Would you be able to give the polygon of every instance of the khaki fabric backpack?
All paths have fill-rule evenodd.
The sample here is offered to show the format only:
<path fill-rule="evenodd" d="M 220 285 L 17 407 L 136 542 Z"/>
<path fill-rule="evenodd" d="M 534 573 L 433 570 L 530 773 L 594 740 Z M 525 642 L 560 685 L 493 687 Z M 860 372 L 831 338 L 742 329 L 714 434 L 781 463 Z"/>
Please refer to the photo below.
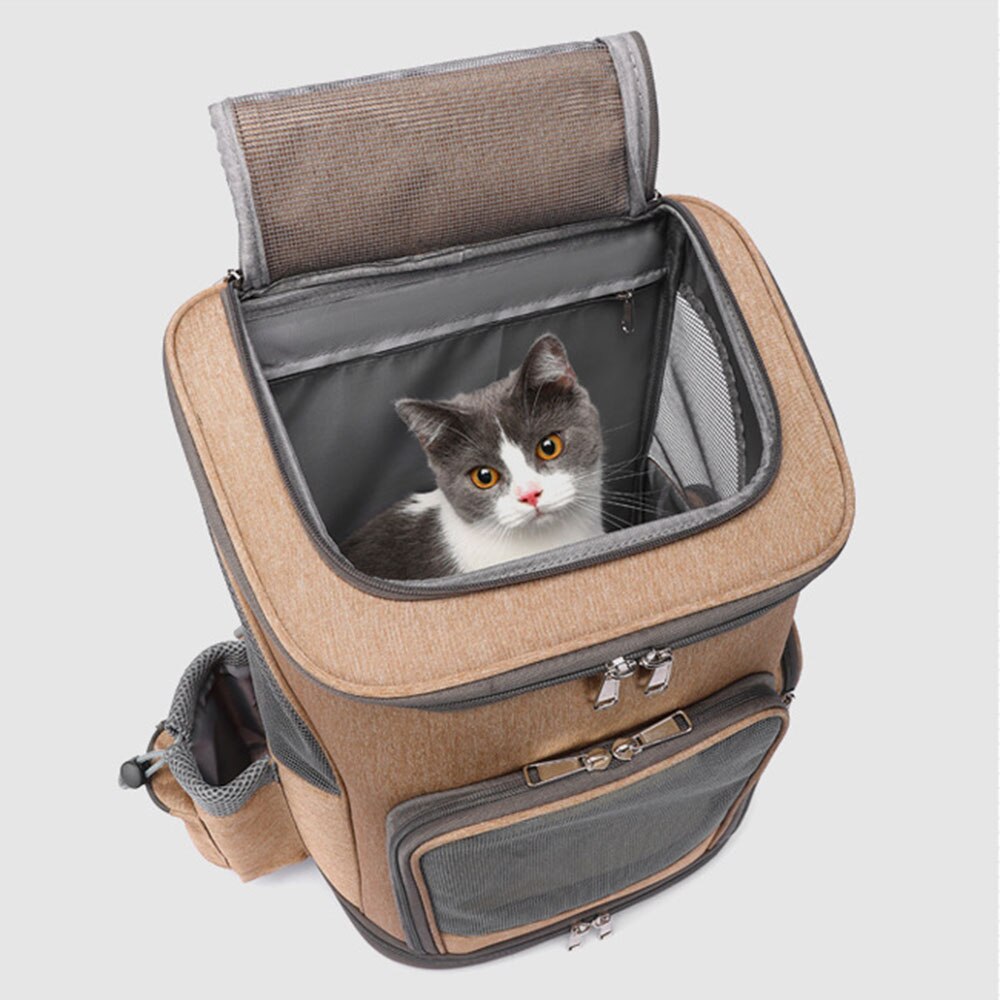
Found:
<path fill-rule="evenodd" d="M 845 543 L 854 513 L 850 472 L 825 394 L 777 284 L 745 231 L 725 211 L 694 197 L 663 197 L 653 189 L 660 135 L 649 57 L 639 34 L 629 34 L 225 101 L 210 109 L 239 222 L 240 270 L 183 304 L 168 326 L 164 351 L 169 400 L 240 624 L 236 639 L 205 650 L 185 672 L 170 710 L 145 752 L 122 765 L 121 779 L 182 820 L 202 855 L 248 880 L 311 856 L 363 937 L 391 958 L 440 967 L 497 956 L 553 934 L 605 936 L 615 911 L 673 883 L 717 855 L 745 814 L 755 785 L 783 736 L 802 661 L 793 616 L 799 592 L 831 563 Z M 600 537 L 472 573 L 409 582 L 370 577 L 350 565 L 336 544 L 393 500 L 433 485 L 425 459 L 391 405 L 401 396 L 445 397 L 503 377 L 542 332 L 557 333 L 603 418 L 608 464 L 627 470 L 635 511 Z"/>

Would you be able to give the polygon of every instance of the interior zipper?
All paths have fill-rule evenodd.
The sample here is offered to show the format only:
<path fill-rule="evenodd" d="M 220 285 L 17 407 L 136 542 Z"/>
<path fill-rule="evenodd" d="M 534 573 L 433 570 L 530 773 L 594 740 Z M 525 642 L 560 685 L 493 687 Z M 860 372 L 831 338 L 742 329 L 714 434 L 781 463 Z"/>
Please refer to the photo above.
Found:
<path fill-rule="evenodd" d="M 630 767 L 643 747 L 634 745 L 647 730 L 653 730 L 646 745 L 654 751 L 637 765 L 643 769 L 673 754 L 675 749 L 665 745 L 678 737 L 690 737 L 693 742 L 699 742 L 748 714 L 746 707 L 758 701 L 762 709 L 782 706 L 769 675 L 756 674 L 745 678 L 681 711 L 674 713 L 629 736 L 619 737 L 607 745 L 609 759 L 600 767 L 587 768 L 580 766 L 545 781 L 531 780 L 528 771 L 550 762 L 531 763 L 521 770 L 465 787 L 423 796 L 403 803 L 392 810 L 387 821 L 389 838 L 389 857 L 397 872 L 397 882 L 403 878 L 400 847 L 417 834 L 420 844 L 459 826 L 449 821 L 468 811 L 522 795 L 531 803 L 539 804 L 568 797 L 570 793 L 559 787 L 551 790 L 550 783 L 561 778 L 589 777 L 594 786 L 610 782 L 618 769 Z M 410 908 L 401 899 L 399 909 L 408 938 L 416 946 L 419 941 Z M 665 737 L 653 742 L 656 732 Z M 576 757 L 584 756 L 592 751 L 581 751 Z M 613 747 L 619 747 L 619 756 L 614 754 Z"/>
<path fill-rule="evenodd" d="M 502 320 L 491 319 L 423 338 L 418 341 L 368 346 L 363 353 L 354 352 L 340 355 L 328 353 L 311 360 L 308 367 L 295 367 L 279 373 L 270 375 L 261 367 L 261 373 L 268 386 L 278 385 L 289 380 L 300 378 L 325 369 L 386 358 L 409 351 L 416 347 L 428 346 L 475 334 L 490 329 Z M 580 297 L 542 309 L 535 309 L 509 317 L 518 321 L 559 314 L 605 302 L 620 302 L 622 310 L 615 328 L 626 336 L 634 333 L 636 316 L 635 293 L 653 286 L 665 276 L 665 271 L 627 290 Z M 230 277 L 234 273 L 232 269 L 227 274 L 227 279 L 237 288 L 236 279 Z"/>
<path fill-rule="evenodd" d="M 634 333 L 635 329 L 635 313 L 634 294 L 632 290 L 627 290 L 616 294 L 615 298 L 622 302 L 622 314 L 620 324 L 620 328 L 623 333 L 627 335 Z"/>

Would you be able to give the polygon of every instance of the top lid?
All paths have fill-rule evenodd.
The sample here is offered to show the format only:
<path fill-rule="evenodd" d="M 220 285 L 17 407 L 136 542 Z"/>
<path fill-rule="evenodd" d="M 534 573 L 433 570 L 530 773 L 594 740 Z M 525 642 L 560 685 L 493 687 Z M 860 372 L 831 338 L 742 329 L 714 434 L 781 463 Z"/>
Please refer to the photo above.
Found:
<path fill-rule="evenodd" d="M 240 261 L 245 287 L 258 288 L 295 274 L 412 255 L 582 220 L 641 214 L 653 197 L 658 141 L 656 102 L 647 50 L 640 34 L 633 32 L 584 42 L 506 53 L 344 81 L 228 99 L 212 106 L 210 111 L 239 223 Z"/>

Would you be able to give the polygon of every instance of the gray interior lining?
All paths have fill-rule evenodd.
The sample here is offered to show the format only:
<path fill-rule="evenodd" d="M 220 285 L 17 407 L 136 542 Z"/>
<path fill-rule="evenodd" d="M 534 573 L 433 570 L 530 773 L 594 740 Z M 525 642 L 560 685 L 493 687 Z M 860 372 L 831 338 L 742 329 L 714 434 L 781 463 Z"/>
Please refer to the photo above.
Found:
<path fill-rule="evenodd" d="M 585 233 L 570 241 L 531 246 L 422 272 L 407 271 L 343 279 L 280 296 L 247 299 L 244 306 L 245 323 L 264 374 L 270 380 L 363 355 L 542 312 L 648 284 L 664 276 L 667 221 L 663 216 L 648 216 L 631 227 Z"/>
<path fill-rule="evenodd" d="M 564 338 L 574 364 L 602 413 L 610 462 L 634 463 L 635 491 L 642 493 L 648 453 L 666 469 L 679 472 L 685 447 L 693 437 L 702 463 L 681 485 L 708 489 L 710 502 L 663 518 L 666 508 L 657 497 L 644 498 L 653 519 L 589 541 L 460 578 L 506 581 L 528 566 L 534 574 L 625 545 L 641 545 L 697 529 L 740 507 L 769 480 L 777 457 L 777 418 L 767 383 L 738 313 L 682 215 L 665 202 L 632 224 L 576 226 L 533 240 L 517 240 L 399 262 L 396 268 L 346 269 L 297 287 L 281 282 L 272 295 L 256 292 L 240 301 L 242 343 L 258 373 L 265 403 L 277 425 L 275 447 L 291 481 L 308 484 L 304 506 L 320 532 L 341 539 L 389 503 L 432 484 L 421 452 L 393 411 L 391 402 L 404 395 L 440 398 L 487 383 L 516 366 L 534 337 L 550 331 Z M 656 418 L 679 392 L 669 341 L 674 301 L 681 283 L 726 352 L 714 369 L 726 375 L 728 399 L 695 391 L 687 405 L 720 409 L 732 430 L 736 411 L 742 416 L 728 456 L 704 458 L 712 437 L 698 436 L 696 418 L 654 438 Z M 602 292 L 650 280 L 635 287 L 636 329 L 630 336 L 620 333 L 620 303 Z M 731 454 L 745 456 L 733 490 Z M 703 412 L 701 425 L 715 418 Z"/>

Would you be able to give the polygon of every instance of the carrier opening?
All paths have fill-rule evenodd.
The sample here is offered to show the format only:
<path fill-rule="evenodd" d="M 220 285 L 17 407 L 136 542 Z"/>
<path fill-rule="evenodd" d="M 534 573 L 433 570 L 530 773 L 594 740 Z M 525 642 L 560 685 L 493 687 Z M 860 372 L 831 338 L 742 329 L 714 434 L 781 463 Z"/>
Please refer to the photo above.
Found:
<path fill-rule="evenodd" d="M 778 430 L 773 398 L 749 334 L 691 219 L 679 205 L 663 199 L 642 217 L 577 224 L 490 243 L 285 279 L 267 288 L 230 296 L 238 338 L 278 458 L 296 501 L 334 560 L 343 560 L 335 546 L 376 514 L 411 493 L 435 488 L 423 451 L 393 408 L 400 397 L 442 399 L 487 385 L 517 367 L 533 342 L 545 332 L 558 335 L 601 416 L 607 468 L 614 470 L 614 496 L 605 500 L 604 536 L 522 560 L 472 574 L 474 587 L 609 558 L 697 531 L 742 509 L 763 493 L 778 463 Z"/>

